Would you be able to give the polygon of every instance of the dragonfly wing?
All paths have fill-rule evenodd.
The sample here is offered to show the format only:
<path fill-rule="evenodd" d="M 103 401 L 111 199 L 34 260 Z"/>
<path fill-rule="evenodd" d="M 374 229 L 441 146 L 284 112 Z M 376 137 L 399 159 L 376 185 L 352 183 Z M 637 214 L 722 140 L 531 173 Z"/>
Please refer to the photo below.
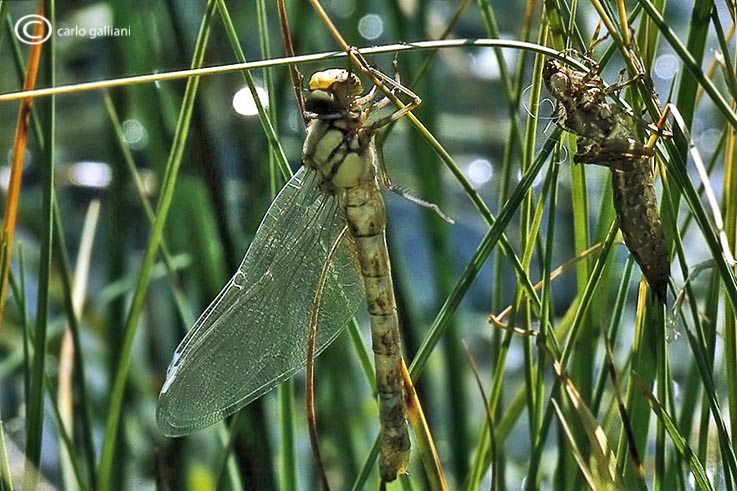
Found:
<path fill-rule="evenodd" d="M 364 296 L 361 281 L 357 274 L 346 239 L 342 239 L 345 221 L 336 198 L 320 190 L 320 179 L 317 172 L 302 168 L 283 188 L 267 212 L 237 272 L 198 320 L 176 350 L 159 398 L 157 420 L 162 431 L 169 436 L 184 435 L 219 421 L 262 395 L 306 365 L 309 329 L 320 276 L 335 240 L 343 240 L 331 262 L 318 311 L 316 353 L 320 353 L 339 333 L 355 312 Z"/>

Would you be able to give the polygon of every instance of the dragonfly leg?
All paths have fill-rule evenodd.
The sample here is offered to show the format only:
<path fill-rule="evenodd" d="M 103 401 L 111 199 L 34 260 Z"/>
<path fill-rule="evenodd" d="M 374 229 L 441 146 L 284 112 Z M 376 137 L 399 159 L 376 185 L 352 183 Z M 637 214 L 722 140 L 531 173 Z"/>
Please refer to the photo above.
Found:
<path fill-rule="evenodd" d="M 359 98 L 356 98 L 354 102 L 357 105 L 361 106 L 369 103 L 375 98 L 378 91 L 378 86 L 374 85 L 367 94 Z"/>
<path fill-rule="evenodd" d="M 451 224 L 455 223 L 453 219 L 447 215 L 435 204 L 424 200 L 416 195 L 410 190 L 396 185 L 390 180 L 383 155 L 383 143 L 381 134 L 377 132 L 375 136 L 375 141 L 376 157 L 378 165 L 378 173 L 385 188 L 405 199 L 413 203 L 433 211 L 441 218 L 445 221 Z"/>
<path fill-rule="evenodd" d="M 597 24 L 592 35 L 592 39 L 587 48 L 587 52 L 591 54 L 595 48 L 609 37 L 609 33 L 605 31 L 604 35 L 600 36 L 601 28 L 603 23 L 601 19 L 596 23 Z"/>
<path fill-rule="evenodd" d="M 403 87 L 401 83 L 400 76 L 398 70 L 397 54 L 396 53 L 393 62 L 394 71 L 395 75 L 392 83 L 393 86 L 391 93 L 396 96 L 399 91 L 397 87 Z M 369 109 L 371 112 L 382 109 L 392 102 L 388 97 L 384 97 L 376 103 Z M 381 76 L 386 77 L 387 80 L 390 80 L 385 74 L 381 73 Z"/>
<path fill-rule="evenodd" d="M 585 54 L 574 48 L 566 48 L 562 53 L 567 56 L 570 55 L 580 59 L 588 69 L 588 70 L 583 77 L 582 83 L 587 83 L 600 75 L 600 66 L 598 62 L 586 54 Z"/>
<path fill-rule="evenodd" d="M 422 100 L 417 94 L 396 80 L 371 65 L 363 56 L 357 48 L 353 47 L 350 50 L 351 58 L 358 62 L 362 70 L 374 84 L 386 92 L 390 92 L 393 95 L 398 94 L 402 94 L 410 99 L 409 103 L 400 107 L 394 112 L 373 122 L 368 126 L 369 130 L 373 131 L 399 119 L 421 104 Z M 382 100 L 371 106 L 368 111 L 374 111 L 384 107 L 389 103 Z M 355 102 L 363 102 L 367 103 L 374 97 L 368 98 L 371 92 Z"/>
<path fill-rule="evenodd" d="M 421 100 L 418 96 L 417 99 L 412 101 L 408 104 L 401 107 L 392 113 L 373 122 L 368 126 L 372 131 L 392 123 L 400 119 L 419 105 Z M 381 100 L 380 102 L 376 104 L 381 104 Z"/>
<path fill-rule="evenodd" d="M 616 94 L 620 92 L 624 89 L 637 83 L 646 80 L 647 76 L 643 73 L 639 73 L 634 76 L 630 78 L 625 80 L 624 76 L 626 72 L 626 68 L 623 68 L 620 72 L 618 82 L 614 84 L 608 86 L 603 90 L 607 94 Z"/>
<path fill-rule="evenodd" d="M 599 69 L 599 63 L 591 57 L 575 48 L 567 48 L 561 52 L 566 56 L 570 55 L 580 59 L 591 71 L 598 75 L 600 70 Z M 589 49 L 588 52 L 592 52 Z"/>
<path fill-rule="evenodd" d="M 649 76 L 643 71 L 624 81 L 624 75 L 627 69 L 622 69 L 617 83 L 604 88 L 604 93 L 608 95 L 611 94 L 616 94 L 626 88 L 641 82 L 645 84 L 649 89 L 652 85 Z M 668 138 L 672 136 L 670 132 L 664 129 L 662 124 L 655 125 L 639 116 L 629 109 L 624 109 L 632 119 L 652 133 L 659 136 Z"/>

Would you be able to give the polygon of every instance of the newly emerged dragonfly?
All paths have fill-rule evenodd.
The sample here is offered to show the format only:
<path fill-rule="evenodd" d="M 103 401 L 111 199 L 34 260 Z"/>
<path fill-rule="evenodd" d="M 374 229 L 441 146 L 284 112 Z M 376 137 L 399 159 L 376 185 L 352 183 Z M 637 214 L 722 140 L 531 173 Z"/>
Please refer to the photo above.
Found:
<path fill-rule="evenodd" d="M 665 303 L 670 271 L 669 253 L 664 239 L 654 186 L 654 176 L 650 159 L 654 154 L 654 150 L 640 143 L 635 130 L 637 123 L 634 117 L 615 104 L 605 101 L 609 90 L 595 71 L 583 72 L 567 68 L 554 59 L 548 59 L 544 65 L 543 78 L 548 91 L 561 105 L 563 113 L 558 121 L 560 126 L 578 136 L 575 162 L 598 164 L 609 168 L 612 174 L 613 200 L 619 226 L 627 246 L 635 260 L 639 264 L 648 283 L 660 301 Z"/>
<path fill-rule="evenodd" d="M 237 272 L 194 325 L 175 352 L 158 403 L 157 420 L 165 435 L 182 436 L 221 420 L 272 389 L 306 365 L 311 320 L 316 311 L 315 353 L 319 354 L 336 338 L 366 296 L 371 323 L 380 413 L 380 475 L 387 482 L 407 471 L 410 445 L 406 416 L 397 312 L 385 239 L 386 215 L 379 185 L 381 150 L 375 143 L 380 128 L 419 105 L 419 97 L 403 108 L 380 118 L 377 111 L 390 102 L 386 99 L 375 102 L 376 88 L 363 97 L 361 82 L 356 75 L 340 68 L 313 73 L 306 102 L 307 135 L 303 149 L 303 166 L 278 194 L 265 216 Z"/>

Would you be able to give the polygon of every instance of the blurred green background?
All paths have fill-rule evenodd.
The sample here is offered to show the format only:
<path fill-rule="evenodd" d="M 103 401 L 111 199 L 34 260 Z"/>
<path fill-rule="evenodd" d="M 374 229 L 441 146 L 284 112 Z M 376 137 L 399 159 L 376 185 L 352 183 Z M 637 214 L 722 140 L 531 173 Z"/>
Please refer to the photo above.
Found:
<path fill-rule="evenodd" d="M 554 142 L 570 140 L 557 131 L 550 99 L 538 106 L 540 54 L 516 49 L 465 46 L 434 51 L 413 49 L 396 56 L 400 76 L 424 101 L 415 113 L 451 157 L 456 173 L 416 129 L 402 120 L 385 137 L 385 158 L 393 181 L 438 206 L 457 222 L 450 226 L 426 209 L 387 192 L 388 238 L 398 299 L 405 357 L 409 364 L 425 342 L 429 359 L 416 385 L 450 489 L 579 489 L 588 486 L 574 457 L 582 454 L 592 467 L 610 462 L 628 488 L 694 489 L 695 458 L 717 489 L 733 489 L 737 476 L 731 439 L 712 419 L 735 420 L 734 343 L 729 272 L 718 264 L 695 280 L 681 316 L 653 305 L 637 310 L 638 271 L 618 237 L 602 269 L 594 276 L 595 254 L 546 285 L 536 307 L 525 286 L 604 239 L 614 216 L 606 168 L 570 164 L 575 147 L 549 153 Z M 186 128 L 177 127 L 187 79 L 130 84 L 55 96 L 53 139 L 43 138 L 52 115 L 49 97 L 36 99 L 26 155 L 12 259 L 12 277 L 19 287 L 9 295 L 0 333 L 0 404 L 7 475 L 2 484 L 21 490 L 31 430 L 40 436 L 40 489 L 255 489 L 319 489 L 306 430 L 303 373 L 294 377 L 291 413 L 275 390 L 245 408 L 230 432 L 221 425 L 181 439 L 165 439 L 155 425 L 156 402 L 172 353 L 193 322 L 236 269 L 275 193 L 283 183 L 257 114 L 249 111 L 242 73 L 202 76 Z M 696 264 L 719 256 L 714 250 L 719 224 L 707 204 L 693 155 L 681 134 L 686 131 L 708 171 L 726 221 L 726 240 L 733 245 L 732 131 L 726 111 L 700 90 L 704 83 L 691 76 L 680 43 L 697 61 L 726 100 L 735 97 L 733 10 L 720 3 L 658 2 L 623 2 L 660 102 L 675 101 L 684 118 L 673 140 L 659 143 L 660 162 L 674 175 L 667 193 L 674 212 L 663 217 L 670 245 L 683 259 L 673 265 L 676 290 Z M 63 2 L 45 9 L 54 26 L 37 85 L 49 86 L 52 64 L 55 86 L 189 69 L 207 3 L 194 1 L 122 2 Z M 592 5 L 560 2 L 329 1 L 323 5 L 348 43 L 360 47 L 425 40 L 448 38 L 501 38 L 585 51 L 601 16 Z M 317 361 L 317 409 L 320 443 L 333 489 L 350 489 L 365 466 L 371 473 L 363 489 L 377 489 L 375 466 L 366 459 L 378 429 L 376 404 L 348 335 L 342 335 Z M 535 347 L 536 340 L 491 326 L 486 318 L 513 304 L 512 325 L 553 334 L 569 354 L 570 379 L 618 454 L 600 456 L 586 443 L 574 449 L 555 416 L 545 424 L 550 398 L 563 399 L 549 360 Z M 275 3 L 230 2 L 213 16 L 202 65 L 226 65 L 239 61 L 223 22 L 229 16 L 248 61 L 284 56 Z M 299 167 L 304 130 L 287 66 L 251 73 L 264 95 L 281 145 L 294 171 Z M 126 327 L 150 243 L 151 223 L 142 204 L 142 196 L 155 208 L 172 166 L 171 148 L 186 136 L 163 236 L 169 262 L 159 253 L 145 287 L 130 354 L 125 351 Z M 0 95 L 21 89 L 29 46 L 18 41 L 13 29 L 19 18 L 36 12 L 36 1 L 0 1 Z M 337 50 L 337 45 L 308 1 L 289 1 L 290 29 L 298 55 Z M 42 419 L 26 420 L 40 292 L 46 289 L 45 386 Z M 611 382 L 606 377 L 602 332 L 608 331 L 620 384 L 644 464 L 643 476 L 634 470 Z M 19 103 L 0 102 L 0 185 L 6 194 Z M 46 146 L 51 144 L 58 231 L 50 257 L 42 247 L 49 228 Z M 601 77 L 614 84 L 624 64 L 610 35 L 590 56 L 607 59 Z M 640 379 L 661 397 L 660 407 L 675 420 L 675 430 L 693 450 L 691 457 L 637 388 Z M 462 342 L 478 365 L 494 419 L 495 444 L 490 444 L 485 408 Z M 577 427 L 579 443 L 593 432 L 584 413 L 564 403 L 564 421 Z M 429 484 L 415 452 L 410 476 L 390 488 L 425 489 Z M 76 289 L 79 349 L 71 349 L 68 282 Z M 119 425 L 110 425 L 115 376 L 125 381 Z M 299 64 L 302 75 L 333 66 L 349 68 L 345 59 Z M 368 57 L 373 65 L 392 75 L 393 54 Z M 294 465 L 284 455 L 285 424 L 293 428 Z M 70 419 L 70 445 L 63 443 L 56 408 Z M 504 238 L 490 233 L 490 214 L 504 216 Z M 673 42 L 648 8 L 664 9 Z M 129 29 L 126 35 L 89 35 L 103 26 Z M 627 90 L 625 100 L 638 111 L 646 104 Z M 357 314 L 368 347 L 367 317 L 362 308 Z M 103 453 L 113 458 L 110 470 L 98 467 Z M 51 275 L 45 279 L 40 264 L 51 260 Z M 616 22 L 616 1 L 603 5 Z M 672 239 L 677 225 L 683 245 Z M 77 378 L 82 361 L 84 390 Z"/>

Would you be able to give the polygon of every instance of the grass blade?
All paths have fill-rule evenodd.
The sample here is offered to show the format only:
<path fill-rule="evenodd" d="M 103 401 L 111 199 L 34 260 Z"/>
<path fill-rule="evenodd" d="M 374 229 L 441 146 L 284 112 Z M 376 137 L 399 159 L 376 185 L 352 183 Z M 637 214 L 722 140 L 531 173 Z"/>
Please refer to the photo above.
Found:
<path fill-rule="evenodd" d="M 38 280 L 39 288 L 33 348 L 33 357 L 29 390 L 27 394 L 28 412 L 26 423 L 26 465 L 23 480 L 23 490 L 33 491 L 37 488 L 39 480 L 39 470 L 44 422 L 43 401 L 46 358 L 47 326 L 53 226 L 54 222 L 53 210 L 54 192 L 54 144 L 55 128 L 54 97 L 42 104 L 41 110 L 46 116 L 43 126 L 44 139 L 46 143 L 43 154 L 43 205 L 44 229 L 42 233 Z M 17 193 L 6 209 L 8 216 L 3 233 L 3 243 L 9 248 L 12 240 L 18 197 Z M 37 71 L 41 61 L 41 53 L 40 44 L 32 48 L 26 80 L 27 84 L 34 85 Z M 49 85 L 54 85 L 55 61 L 53 41 L 46 48 L 44 61 L 48 69 L 45 82 Z M 21 131 L 24 135 L 16 144 L 23 147 L 27 130 L 28 113 L 25 113 Z M 6 262 L 3 266 L 3 274 L 8 275 L 9 249 L 5 256 Z M 49 19 L 53 22 L 55 18 L 54 3 L 50 2 Z M 1 302 L 4 302 L 7 278 L 4 276 Z M 35 33 L 40 36 L 45 30 L 42 23 Z M 23 149 L 21 149 L 18 164 L 22 163 Z M 30 99 L 25 110 L 30 111 Z M 44 14 L 42 6 L 39 14 Z M 0 318 L 3 311 L 0 307 Z"/>
<path fill-rule="evenodd" d="M 115 377 L 106 426 L 104 443 L 100 460 L 98 475 L 100 491 L 108 491 L 111 487 L 112 470 L 127 375 L 130 364 L 131 350 L 155 258 L 158 250 L 170 204 L 173 196 L 177 175 L 182 158 L 199 79 L 193 78 L 188 81 L 177 125 L 177 129 L 167 165 L 167 171 L 151 234 L 125 327 L 124 340 L 120 354 L 120 361 Z M 208 4 L 207 14 L 203 18 L 192 62 L 194 67 L 201 66 L 209 32 L 210 22 L 214 13 L 216 2 L 212 0 Z"/>

